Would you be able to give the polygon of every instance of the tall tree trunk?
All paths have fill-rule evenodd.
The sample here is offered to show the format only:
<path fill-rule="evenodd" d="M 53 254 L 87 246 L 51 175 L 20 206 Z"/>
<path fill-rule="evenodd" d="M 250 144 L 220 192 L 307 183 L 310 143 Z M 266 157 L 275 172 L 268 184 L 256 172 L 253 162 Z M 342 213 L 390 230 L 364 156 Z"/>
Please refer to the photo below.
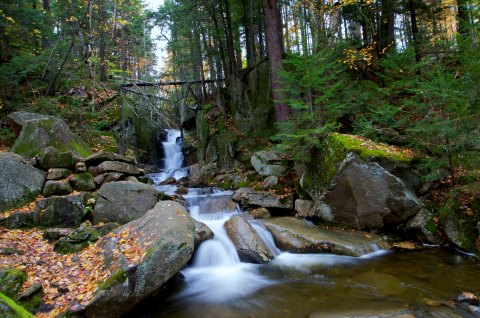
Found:
<path fill-rule="evenodd" d="M 470 31 L 469 22 L 468 4 L 468 0 L 457 0 L 457 31 L 459 35 L 463 38 L 467 38 L 468 35 Z"/>
<path fill-rule="evenodd" d="M 395 18 L 394 14 L 395 4 L 395 0 L 382 0 L 381 5 L 381 16 L 379 29 L 380 39 L 380 53 L 384 53 L 388 50 L 395 48 L 395 39 L 394 28 Z"/>
<path fill-rule="evenodd" d="M 105 13 L 104 0 L 100 0 L 99 3 L 100 18 L 99 37 L 99 47 L 100 69 L 100 82 L 103 82 L 102 83 L 106 81 L 107 65 L 105 58 L 106 53 L 105 32 Z"/>
<path fill-rule="evenodd" d="M 289 116 L 289 110 L 288 106 L 285 102 L 281 91 L 282 87 L 279 74 L 283 68 L 282 61 L 282 44 L 281 35 L 279 31 L 279 23 L 278 19 L 279 15 L 278 10 L 279 10 L 277 0 L 263 0 L 264 13 L 265 19 L 265 25 L 267 44 L 267 51 L 270 68 L 270 75 L 272 91 L 272 96 L 274 101 L 275 117 L 277 122 L 284 122 L 288 120 Z"/>
<path fill-rule="evenodd" d="M 415 4 L 415 0 L 408 0 L 408 7 L 410 15 L 411 28 L 412 38 L 415 54 L 415 59 L 417 63 L 421 60 L 420 46 L 419 35 L 419 31 L 417 22 L 417 18 Z"/>

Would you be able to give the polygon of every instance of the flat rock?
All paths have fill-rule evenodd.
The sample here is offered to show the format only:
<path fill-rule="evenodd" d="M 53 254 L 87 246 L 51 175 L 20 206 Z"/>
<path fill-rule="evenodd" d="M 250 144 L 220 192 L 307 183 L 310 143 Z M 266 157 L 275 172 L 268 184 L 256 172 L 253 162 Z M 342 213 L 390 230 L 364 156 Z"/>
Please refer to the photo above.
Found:
<path fill-rule="evenodd" d="M 49 169 L 47 175 L 47 180 L 60 180 L 68 177 L 72 172 L 71 170 L 63 168 L 51 168 L 53 169 Z"/>
<path fill-rule="evenodd" d="M 127 157 L 116 153 L 108 152 L 98 152 L 100 153 L 95 153 L 89 156 L 83 160 L 87 165 L 88 166 L 95 166 L 101 164 L 102 162 L 109 161 L 115 161 L 127 163 L 131 164 L 135 164 L 137 163 L 135 159 L 133 158 Z"/>
<path fill-rule="evenodd" d="M 72 192 L 73 190 L 68 181 L 49 180 L 45 183 L 43 191 L 43 196 L 48 197 L 56 195 L 66 195 Z"/>
<path fill-rule="evenodd" d="M 0 226 L 11 229 L 25 228 L 34 226 L 34 215 L 33 211 L 18 211 L 16 212 L 10 213 L 9 215 L 5 217 L 0 219 Z"/>
<path fill-rule="evenodd" d="M 0 212 L 21 206 L 31 201 L 42 192 L 45 179 L 45 173 L 31 166 L 5 156 L 6 157 L 0 158 Z"/>
<path fill-rule="evenodd" d="M 249 188 L 241 188 L 236 190 L 233 196 L 233 200 L 240 203 L 243 207 L 248 206 L 258 206 L 268 208 L 272 208 L 293 209 L 293 194 L 283 195 L 277 195 L 269 192 L 261 191 L 256 191 Z"/>
<path fill-rule="evenodd" d="M 260 263 L 266 263 L 273 259 L 274 256 L 252 226 L 241 216 L 234 216 L 226 222 L 224 226 L 228 235 L 232 241 L 241 260 L 245 262 Z"/>
<path fill-rule="evenodd" d="M 55 241 L 63 237 L 67 236 L 73 232 L 73 229 L 69 228 L 49 228 L 51 229 L 46 229 L 43 234 L 43 237 L 48 240 L 53 241 Z"/>
<path fill-rule="evenodd" d="M 91 174 L 86 172 L 81 172 L 83 173 L 78 173 L 69 180 L 70 184 L 74 190 L 81 191 L 92 191 L 96 189 L 96 185 L 94 179 Z"/>
<path fill-rule="evenodd" d="M 376 235 L 365 232 L 357 231 L 345 231 L 341 230 L 320 228 L 305 220 L 288 217 L 283 217 L 279 218 L 272 218 L 261 221 L 272 234 L 277 246 L 282 250 L 295 253 L 328 253 L 351 256 L 359 256 L 373 252 L 379 249 L 390 248 L 389 244 Z"/>
<path fill-rule="evenodd" d="M 93 298 L 84 308 L 83 315 L 87 317 L 100 317 L 104 318 L 119 317 L 133 307 L 143 299 L 159 289 L 166 282 L 185 266 L 192 256 L 194 249 L 194 224 L 184 207 L 174 201 L 161 201 L 152 209 L 147 212 L 144 216 L 117 229 L 96 243 L 97 247 L 101 252 L 105 261 L 105 268 L 111 268 L 111 276 L 100 283 Z M 147 251 L 140 260 L 133 262 L 121 257 L 114 257 L 116 251 L 126 249 L 119 237 L 127 241 L 134 239 L 139 250 Z"/>
<path fill-rule="evenodd" d="M 100 186 L 107 183 L 117 181 L 122 178 L 124 174 L 123 173 L 115 172 L 106 172 L 108 173 L 103 173 L 99 175 L 94 178 L 94 181 L 96 185 Z"/>
<path fill-rule="evenodd" d="M 139 218 L 143 216 L 148 210 L 152 209 L 162 196 L 162 193 L 155 189 L 153 186 L 137 182 L 119 181 L 121 182 L 113 182 L 105 184 L 101 187 L 97 193 L 97 200 L 93 215 L 94 224 L 113 222 L 124 224 Z"/>
<path fill-rule="evenodd" d="M 109 172 L 117 172 L 126 174 L 131 175 L 141 175 L 141 170 L 133 164 L 123 162 L 115 161 L 104 161 L 98 165 L 89 167 L 88 171 L 94 176 L 97 176 Z"/>

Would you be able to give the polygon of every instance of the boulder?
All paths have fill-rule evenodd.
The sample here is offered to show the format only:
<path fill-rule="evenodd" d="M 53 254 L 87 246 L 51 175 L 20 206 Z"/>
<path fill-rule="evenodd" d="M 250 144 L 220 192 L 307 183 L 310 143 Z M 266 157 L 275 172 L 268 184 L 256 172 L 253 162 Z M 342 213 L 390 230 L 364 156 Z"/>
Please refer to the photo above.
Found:
<path fill-rule="evenodd" d="M 75 158 L 73 153 L 69 151 L 61 151 L 54 147 L 50 146 L 45 148 L 42 153 L 38 155 L 39 159 L 39 163 L 43 170 L 47 170 L 51 168 L 62 168 L 73 169 L 77 160 Z"/>
<path fill-rule="evenodd" d="M 351 256 L 359 256 L 374 252 L 379 248 L 384 249 L 391 246 L 377 235 L 359 231 L 347 231 L 332 229 L 320 228 L 305 220 L 288 217 L 282 217 L 280 218 L 272 218 L 261 221 L 272 234 L 277 246 L 282 250 L 295 253 L 328 253 Z"/>
<path fill-rule="evenodd" d="M 34 213 L 31 211 L 17 211 L 19 212 L 14 212 L 5 217 L 0 219 L 0 226 L 11 229 L 16 229 L 21 228 L 32 227 L 35 225 L 34 220 Z"/>
<path fill-rule="evenodd" d="M 101 222 L 105 223 L 112 222 L 116 222 L 120 224 L 124 224 L 139 218 L 143 216 L 148 210 L 152 209 L 159 200 L 162 194 L 152 186 L 141 183 L 136 183 L 124 181 L 114 182 L 105 184 L 100 188 L 97 194 L 97 200 L 94 211 L 93 216 L 94 223 L 97 224 Z"/>
<path fill-rule="evenodd" d="M 24 282 L 26 281 L 27 277 L 26 273 L 22 271 L 16 269 L 0 268 L 0 292 L 10 297 L 15 298 L 17 294 L 20 290 Z"/>
<path fill-rule="evenodd" d="M 258 208 L 254 209 L 248 213 L 255 219 L 261 219 L 270 218 L 271 216 L 270 212 L 268 209 L 261 207 L 262 208 Z"/>
<path fill-rule="evenodd" d="M 61 254 L 66 254 L 75 253 L 80 251 L 87 247 L 89 244 L 98 240 L 100 236 L 100 233 L 88 223 L 82 223 L 79 228 L 74 230 L 66 236 L 59 239 L 54 245 L 54 251 Z"/>
<path fill-rule="evenodd" d="M 234 216 L 226 222 L 224 226 L 228 235 L 232 241 L 236 249 L 240 259 L 245 262 L 260 263 L 266 263 L 273 259 L 274 256 L 252 226 L 241 216 Z"/>
<path fill-rule="evenodd" d="M 95 166 L 101 164 L 102 162 L 109 161 L 114 161 L 132 164 L 136 165 L 135 164 L 137 163 L 135 159 L 118 154 L 110 152 L 98 152 L 100 153 L 95 153 L 89 156 L 82 161 L 85 162 L 87 166 Z"/>
<path fill-rule="evenodd" d="M 361 229 L 381 228 L 386 224 L 398 224 L 407 220 L 418 212 L 422 207 L 415 194 L 411 192 L 399 178 L 391 174 L 377 163 L 364 161 L 351 152 L 342 163 L 338 172 L 320 199 L 319 210 L 319 216 L 328 221 L 339 222 Z"/>
<path fill-rule="evenodd" d="M 84 215 L 83 210 L 88 196 L 80 194 L 81 195 L 68 196 L 62 197 L 56 196 L 44 199 L 37 203 L 33 216 L 35 225 L 47 227 L 76 227 L 80 224 Z"/>
<path fill-rule="evenodd" d="M 314 201 L 310 200 L 297 199 L 296 201 L 295 199 L 295 211 L 297 212 L 296 216 L 299 217 L 305 218 L 307 217 L 311 217 L 316 215 L 316 211 Z"/>
<path fill-rule="evenodd" d="M 480 226 L 475 222 L 473 217 L 467 215 L 455 214 L 448 214 L 444 215 L 441 221 L 441 226 L 446 237 L 448 241 L 452 243 L 455 246 L 463 250 L 471 252 L 479 252 L 478 248 L 476 244 L 476 240 L 480 237 Z"/>
<path fill-rule="evenodd" d="M 195 249 L 199 248 L 198 247 L 201 243 L 214 237 L 214 234 L 212 230 L 205 224 L 194 219 L 192 219 L 194 223 L 195 227 L 195 234 L 194 241 Z"/>
<path fill-rule="evenodd" d="M 74 190 L 81 191 L 92 191 L 96 189 L 96 185 L 94 179 L 90 173 L 84 172 L 82 173 L 78 173 L 69 180 L 70 184 Z"/>
<path fill-rule="evenodd" d="M 47 175 L 47 180 L 59 180 L 67 178 L 72 172 L 71 170 L 63 168 L 51 168 L 53 169 L 49 169 Z"/>
<path fill-rule="evenodd" d="M 86 163 L 82 161 L 78 161 L 80 162 L 76 162 L 75 167 L 75 172 L 78 173 L 87 172 L 88 170 Z"/>
<path fill-rule="evenodd" d="M 2 293 L 0 291 L 0 317 L 11 318 L 34 318 L 34 316 L 27 311 L 22 307 L 14 302 L 13 300 Z"/>
<path fill-rule="evenodd" d="M 407 222 L 406 227 L 407 231 L 411 233 L 420 241 L 424 243 L 439 244 L 443 242 L 438 233 L 437 225 L 433 219 L 433 213 L 428 210 L 423 208 L 411 219 Z"/>
<path fill-rule="evenodd" d="M 261 186 L 264 189 L 269 189 L 273 188 L 278 185 L 278 181 L 279 181 L 277 176 L 273 176 L 267 176 L 262 183 Z"/>
<path fill-rule="evenodd" d="M 250 206 L 258 206 L 268 208 L 272 208 L 293 209 L 293 194 L 281 195 L 276 195 L 276 194 L 264 191 L 256 191 L 246 187 L 236 190 L 233 196 L 233 200 L 240 203 L 243 207 Z"/>
<path fill-rule="evenodd" d="M 42 192 L 45 179 L 45 176 L 43 172 L 31 166 L 5 156 L 0 158 L 0 212 L 21 206 L 31 201 Z"/>
<path fill-rule="evenodd" d="M 194 250 L 194 224 L 183 206 L 173 201 L 163 201 L 158 203 L 142 217 L 118 228 L 95 244 L 102 255 L 105 262 L 105 268 L 109 268 L 111 273 L 109 277 L 99 284 L 92 300 L 85 306 L 83 315 L 87 317 L 118 317 L 122 315 L 142 300 L 157 290 L 180 270 L 190 259 Z M 115 257 L 115 251 L 124 251 L 131 247 L 124 243 L 134 239 L 136 248 L 143 252 L 139 259 L 129 260 L 123 257 Z"/>
<path fill-rule="evenodd" d="M 235 173 L 228 173 L 226 174 L 221 174 L 215 177 L 214 179 L 216 184 L 220 187 L 224 189 L 238 189 L 242 187 L 247 182 L 247 178 L 245 175 L 241 174 L 242 175 Z"/>
<path fill-rule="evenodd" d="M 117 181 L 124 176 L 123 175 L 122 173 L 114 172 L 108 172 L 99 175 L 94 178 L 94 181 L 96 185 L 100 186 L 107 183 Z"/>
<path fill-rule="evenodd" d="M 17 136 L 18 137 L 23 127 L 26 123 L 27 121 L 43 119 L 47 118 L 50 116 L 35 113 L 25 112 L 16 112 L 9 114 L 7 117 L 7 125 L 14 131 Z"/>
<path fill-rule="evenodd" d="M 48 240 L 51 241 L 56 241 L 61 238 L 67 236 L 73 232 L 74 230 L 70 228 L 49 228 L 51 229 L 46 229 L 43 234 L 43 237 Z"/>
<path fill-rule="evenodd" d="M 109 172 L 115 172 L 122 173 L 130 175 L 140 175 L 141 173 L 140 169 L 133 164 L 123 162 L 115 161 L 104 161 L 98 165 L 89 167 L 88 171 L 94 176 L 97 176 Z"/>
<path fill-rule="evenodd" d="M 45 183 L 43 191 L 43 196 L 48 197 L 56 195 L 66 195 L 72 192 L 73 190 L 68 181 L 63 181 L 49 180 Z"/>
<path fill-rule="evenodd" d="M 189 176 L 190 180 L 189 183 L 190 187 L 199 187 L 207 184 L 209 180 L 213 179 L 215 175 L 217 167 L 217 163 L 212 163 L 205 165 L 201 166 L 198 164 L 193 165 L 189 167 L 190 171 L 190 175 Z"/>
<path fill-rule="evenodd" d="M 255 152 L 251 158 L 251 164 L 260 175 L 267 176 L 280 176 L 287 171 L 289 167 L 287 159 L 282 158 L 278 152 L 274 150 L 263 150 L 261 151 Z"/>
<path fill-rule="evenodd" d="M 17 123 L 21 123 L 22 129 L 19 136 L 12 149 L 13 152 L 28 158 L 42 155 L 45 149 L 50 146 L 55 148 L 62 152 L 70 152 L 73 156 L 78 158 L 82 157 L 86 157 L 92 153 L 87 144 L 76 135 L 71 132 L 65 122 L 61 119 L 51 116 L 43 116 L 45 115 L 34 116 L 29 120 L 27 115 L 21 121 L 17 120 Z M 19 117 L 19 113 L 12 113 L 9 117 Z"/>

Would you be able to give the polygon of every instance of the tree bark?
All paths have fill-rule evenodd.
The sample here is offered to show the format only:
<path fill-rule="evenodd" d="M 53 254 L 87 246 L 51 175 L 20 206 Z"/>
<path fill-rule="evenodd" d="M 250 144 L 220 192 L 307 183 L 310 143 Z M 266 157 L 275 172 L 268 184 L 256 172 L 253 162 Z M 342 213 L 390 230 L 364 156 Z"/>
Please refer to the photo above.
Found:
<path fill-rule="evenodd" d="M 379 30 L 380 38 L 380 53 L 384 53 L 389 50 L 395 47 L 395 40 L 394 27 L 395 19 L 394 12 L 395 0 L 382 0 L 381 7 L 380 31 Z"/>
<path fill-rule="evenodd" d="M 269 60 L 270 70 L 270 76 L 272 91 L 272 95 L 274 103 L 275 117 L 277 122 L 284 122 L 288 120 L 289 116 L 289 110 L 288 106 L 285 102 L 281 90 L 283 88 L 281 83 L 279 74 L 283 68 L 282 59 L 282 41 L 279 29 L 280 22 L 278 18 L 279 17 L 277 0 L 263 0 L 267 46 L 267 55 Z"/>
<path fill-rule="evenodd" d="M 420 62 L 421 58 L 420 47 L 419 35 L 419 31 L 417 22 L 417 18 L 415 6 L 415 0 L 408 0 L 408 2 L 410 17 L 412 36 L 413 43 L 415 54 L 415 59 L 417 63 Z"/>

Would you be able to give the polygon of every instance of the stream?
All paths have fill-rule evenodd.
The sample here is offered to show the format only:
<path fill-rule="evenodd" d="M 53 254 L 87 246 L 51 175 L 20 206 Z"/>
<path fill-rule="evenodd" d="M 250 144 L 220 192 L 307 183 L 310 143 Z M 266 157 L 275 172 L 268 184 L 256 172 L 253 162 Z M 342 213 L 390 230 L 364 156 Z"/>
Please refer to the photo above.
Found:
<path fill-rule="evenodd" d="M 241 262 L 223 226 L 230 217 L 243 213 L 240 208 L 231 201 L 232 191 L 224 191 L 214 188 L 191 188 L 184 197 L 191 217 L 208 225 L 215 235 L 213 239 L 203 242 L 196 251 L 190 264 L 181 272 L 184 278 L 182 283 L 176 284 L 175 288 L 143 302 L 130 313 L 132 317 L 233 317 L 357 317 L 361 316 L 378 317 L 388 317 L 392 311 L 396 313 L 413 310 L 422 317 L 476 317 L 460 310 L 442 306 L 435 302 L 451 300 L 462 291 L 480 291 L 480 265 L 475 261 L 441 248 L 428 248 L 421 251 L 399 252 L 383 250 L 360 257 L 341 256 L 329 254 L 293 254 L 280 251 L 276 246 L 270 233 L 258 222 L 249 221 L 276 257 L 271 263 L 260 265 Z M 169 177 L 182 178 L 189 172 L 183 166 L 180 133 L 175 130 L 168 130 L 168 137 L 164 144 L 166 158 L 161 172 L 150 176 L 158 189 L 167 193 L 174 193 L 175 186 L 158 184 Z M 426 303 L 440 305 L 430 308 Z"/>

